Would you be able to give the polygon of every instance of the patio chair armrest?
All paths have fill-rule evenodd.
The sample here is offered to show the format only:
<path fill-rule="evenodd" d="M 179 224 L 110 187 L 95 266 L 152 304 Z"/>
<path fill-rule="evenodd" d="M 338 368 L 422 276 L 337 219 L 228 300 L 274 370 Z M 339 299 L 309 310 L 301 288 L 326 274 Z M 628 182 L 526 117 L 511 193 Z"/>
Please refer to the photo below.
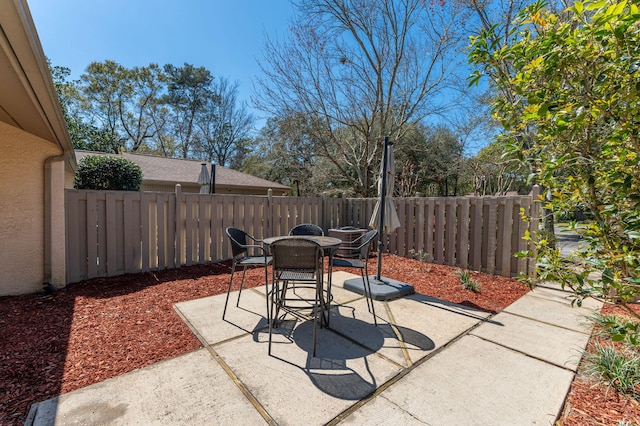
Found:
<path fill-rule="evenodd" d="M 246 234 L 246 237 L 250 239 L 255 242 L 263 242 L 263 239 L 260 239 L 253 236 L 249 234 Z"/>
<path fill-rule="evenodd" d="M 253 249 L 254 251 L 254 256 L 255 254 L 255 250 L 257 250 L 261 253 L 258 255 L 263 256 L 268 256 L 268 252 L 263 246 L 254 244 L 251 244 L 242 246 L 248 250 Z"/>

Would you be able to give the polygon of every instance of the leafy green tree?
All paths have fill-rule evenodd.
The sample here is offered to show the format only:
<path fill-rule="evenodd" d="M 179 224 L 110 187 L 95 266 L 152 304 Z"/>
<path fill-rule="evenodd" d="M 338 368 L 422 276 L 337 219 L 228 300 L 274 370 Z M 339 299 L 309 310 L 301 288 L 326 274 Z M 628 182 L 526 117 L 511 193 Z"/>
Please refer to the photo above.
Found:
<path fill-rule="evenodd" d="M 78 163 L 73 186 L 78 189 L 111 190 L 139 191 L 142 181 L 143 175 L 140 167 L 136 164 L 124 158 L 111 156 L 94 155 L 85 157 Z"/>
<path fill-rule="evenodd" d="M 532 164 L 536 179 L 552 191 L 554 197 L 544 202 L 547 207 L 556 211 L 568 210 L 580 205 L 588 209 L 594 220 L 580 230 L 589 244 L 579 250 L 580 267 L 565 259 L 543 238 L 539 243 L 539 278 L 555 280 L 574 291 L 579 301 L 585 296 L 593 296 L 625 304 L 639 296 L 640 283 L 640 142 L 637 129 L 640 122 L 640 14 L 636 3 L 624 1 L 577 2 L 560 15 L 545 9 L 545 3 L 538 2 L 522 10 L 513 31 L 513 43 L 498 50 L 488 52 L 486 36 L 474 40 L 474 60 L 489 67 L 503 58 L 510 58 L 517 73 L 509 82 L 515 90 L 513 99 L 498 98 L 493 103 L 494 116 L 504 125 L 505 131 L 501 138 L 504 147 Z M 535 144 L 525 145 L 523 135 L 535 136 Z M 596 280 L 590 273 L 599 271 L 602 277 Z"/>
<path fill-rule="evenodd" d="M 79 82 L 75 81 L 69 81 L 71 71 L 69 68 L 58 66 L 52 66 L 49 61 L 49 66 L 54 84 L 72 142 L 74 148 L 79 149 L 113 153 L 117 154 L 124 145 L 124 140 L 114 133 L 103 128 L 99 128 L 82 120 L 83 115 L 83 98 L 80 92 Z"/>
<path fill-rule="evenodd" d="M 154 121 L 151 116 L 155 106 L 160 100 L 165 77 L 160 68 L 155 64 L 144 67 L 136 67 L 128 69 L 114 61 L 108 60 L 103 62 L 91 62 L 81 77 L 81 90 L 86 102 L 87 107 L 85 111 L 89 124 L 112 134 L 127 141 L 127 148 L 133 152 L 146 148 L 148 144 L 152 142 L 157 130 Z"/>
<path fill-rule="evenodd" d="M 309 193 L 317 192 L 308 185 L 311 180 L 316 159 L 314 143 L 305 132 L 307 117 L 300 115 L 281 119 L 273 118 L 269 119 L 261 131 L 259 137 L 263 154 L 264 161 L 268 166 L 267 174 L 260 177 L 287 185 L 292 186 L 296 180 L 304 183 L 303 188 Z"/>
<path fill-rule="evenodd" d="M 397 178 L 396 194 L 403 196 L 413 196 L 416 192 L 431 196 L 448 196 L 457 195 L 468 186 L 461 181 L 463 167 L 465 166 L 464 147 L 461 141 L 454 132 L 443 126 L 429 127 L 431 126 L 415 125 L 395 144 Z"/>
<path fill-rule="evenodd" d="M 467 164 L 470 171 L 473 184 L 472 189 L 474 194 L 483 196 L 486 195 L 503 195 L 510 191 L 514 191 L 520 194 L 528 194 L 531 190 L 531 184 L 527 182 L 530 173 L 528 167 L 520 161 L 503 156 L 505 151 L 502 145 L 497 142 L 493 142 L 479 151 L 475 157 L 469 159 Z"/>
<path fill-rule="evenodd" d="M 203 114 L 206 110 L 208 103 L 215 95 L 212 89 L 213 77 L 205 67 L 197 67 L 186 63 L 181 68 L 170 64 L 164 66 L 164 70 L 168 76 L 168 90 L 165 101 L 173 110 L 174 118 L 175 133 L 180 153 L 183 158 L 189 158 L 193 153 L 194 146 L 199 135 L 196 123 L 198 115 Z"/>

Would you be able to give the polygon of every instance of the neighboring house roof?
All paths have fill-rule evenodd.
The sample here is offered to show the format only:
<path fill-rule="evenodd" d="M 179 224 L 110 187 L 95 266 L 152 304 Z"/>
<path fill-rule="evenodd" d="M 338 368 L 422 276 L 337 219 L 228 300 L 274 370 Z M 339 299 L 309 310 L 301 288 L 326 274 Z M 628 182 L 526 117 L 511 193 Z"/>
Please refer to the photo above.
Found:
<path fill-rule="evenodd" d="M 171 158 L 129 153 L 123 153 L 118 155 L 139 165 L 143 173 L 143 180 L 147 182 L 191 184 L 198 184 L 198 180 L 202 167 L 202 161 Z M 241 172 L 217 165 L 215 169 L 215 183 L 216 187 L 222 186 L 239 188 L 246 187 L 272 189 L 276 190 L 291 191 L 288 186 L 260 178 Z M 76 150 L 76 156 L 78 161 L 89 155 L 115 156 L 117 155 L 99 152 Z M 209 171 L 211 171 L 211 163 L 205 162 Z"/>
<path fill-rule="evenodd" d="M 60 146 L 64 153 L 68 155 L 67 164 L 73 171 L 75 167 L 72 144 L 66 125 L 62 111 L 48 67 L 26 0 L 0 1 L 0 120 Z"/>

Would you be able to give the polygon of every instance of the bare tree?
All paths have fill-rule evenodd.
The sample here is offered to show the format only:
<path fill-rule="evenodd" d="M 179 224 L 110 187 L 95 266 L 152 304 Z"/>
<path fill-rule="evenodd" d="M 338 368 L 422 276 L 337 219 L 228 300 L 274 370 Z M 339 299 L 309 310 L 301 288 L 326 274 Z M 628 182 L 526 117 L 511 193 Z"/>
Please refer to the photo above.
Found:
<path fill-rule="evenodd" d="M 309 117 L 311 138 L 318 142 L 319 154 L 330 160 L 342 176 L 364 197 L 373 191 L 372 173 L 377 171 L 383 137 L 388 134 L 392 140 L 401 138 L 408 123 L 419 121 L 432 114 L 442 113 L 448 100 L 447 91 L 464 79 L 456 78 L 456 60 L 461 60 L 460 49 L 465 42 L 462 23 L 464 19 L 457 2 L 427 2 L 420 0 L 307 0 L 298 5 L 299 17 L 291 26 L 290 38 L 285 42 L 266 40 L 264 61 L 260 63 L 266 77 L 258 81 L 255 102 L 259 108 L 277 117 L 303 114 Z"/>
<path fill-rule="evenodd" d="M 206 104 L 196 119 L 196 124 L 199 130 L 200 139 L 195 150 L 200 158 L 223 166 L 228 165 L 239 143 L 247 138 L 253 127 L 254 117 L 249 113 L 245 103 L 239 103 L 237 98 L 239 83 L 230 84 L 226 78 L 219 78 L 212 86 L 212 96 L 208 97 Z"/>

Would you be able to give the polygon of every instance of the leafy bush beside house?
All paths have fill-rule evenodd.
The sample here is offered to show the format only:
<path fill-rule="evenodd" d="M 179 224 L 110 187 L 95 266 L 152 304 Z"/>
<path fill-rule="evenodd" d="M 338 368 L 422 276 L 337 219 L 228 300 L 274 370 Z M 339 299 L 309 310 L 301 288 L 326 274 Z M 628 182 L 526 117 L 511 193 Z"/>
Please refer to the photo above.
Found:
<path fill-rule="evenodd" d="M 141 168 L 133 162 L 126 159 L 110 156 L 87 156 L 78 162 L 73 186 L 78 189 L 111 190 L 139 191 L 142 183 L 143 175 Z"/>

